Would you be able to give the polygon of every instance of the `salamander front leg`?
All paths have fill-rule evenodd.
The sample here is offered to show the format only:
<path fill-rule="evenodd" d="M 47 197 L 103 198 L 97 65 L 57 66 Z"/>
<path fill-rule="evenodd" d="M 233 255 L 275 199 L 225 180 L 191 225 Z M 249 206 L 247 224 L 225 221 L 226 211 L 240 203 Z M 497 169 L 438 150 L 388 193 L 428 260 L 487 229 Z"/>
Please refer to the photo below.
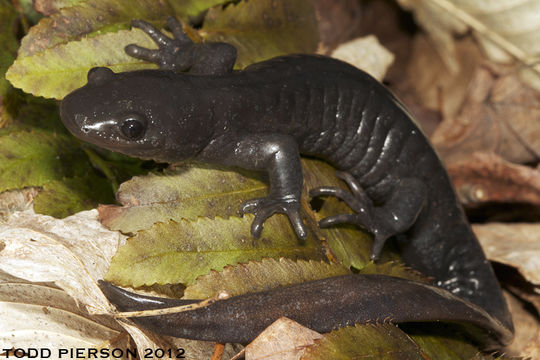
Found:
<path fill-rule="evenodd" d="M 342 200 L 356 212 L 352 214 L 339 214 L 322 219 L 318 224 L 323 228 L 338 224 L 347 223 L 355 224 L 374 234 L 374 242 L 371 253 L 371 259 L 377 259 L 387 239 L 397 234 L 403 233 L 413 225 L 425 204 L 426 196 L 426 187 L 420 180 L 413 178 L 401 179 L 388 199 L 380 206 L 374 206 L 372 201 L 363 190 L 361 186 L 350 173 L 337 172 L 337 176 L 346 182 L 351 190 L 351 192 L 335 187 L 321 187 L 310 190 L 310 196 L 314 197 L 321 196 L 334 196 Z"/>
<path fill-rule="evenodd" d="M 297 143 L 291 136 L 280 134 L 242 134 L 235 137 L 229 136 L 217 139 L 201 152 L 195 159 L 207 162 L 213 162 L 228 166 L 237 166 L 242 168 L 263 171 L 267 172 L 270 183 L 270 190 L 266 197 L 253 199 L 245 201 L 240 209 L 240 213 L 251 213 L 255 215 L 251 228 L 252 235 L 256 238 L 260 236 L 265 220 L 276 213 L 283 213 L 287 216 L 297 236 L 303 239 L 307 238 L 307 231 L 300 214 L 301 206 L 300 204 L 303 178 L 299 152 Z"/>
<path fill-rule="evenodd" d="M 189 37 L 184 33 L 181 23 L 173 17 L 169 17 L 167 21 L 169 28 L 175 38 L 170 38 L 150 24 L 142 20 L 133 20 L 131 25 L 140 29 L 147 33 L 158 46 L 157 50 L 144 48 L 134 44 L 126 45 L 125 52 L 130 56 L 157 64 L 162 70 L 171 70 L 177 72 L 182 72 L 187 71 L 193 74 L 197 74 L 214 75 L 227 73 L 232 71 L 236 59 L 237 53 L 236 48 L 230 44 L 222 43 L 193 43 Z"/>

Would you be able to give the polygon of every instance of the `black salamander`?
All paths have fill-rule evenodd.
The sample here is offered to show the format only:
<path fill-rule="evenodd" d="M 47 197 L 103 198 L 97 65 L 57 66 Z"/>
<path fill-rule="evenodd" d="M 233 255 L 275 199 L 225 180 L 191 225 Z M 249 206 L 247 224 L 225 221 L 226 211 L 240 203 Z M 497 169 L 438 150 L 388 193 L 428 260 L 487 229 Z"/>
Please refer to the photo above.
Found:
<path fill-rule="evenodd" d="M 133 25 L 142 29 L 160 46 L 157 51 L 130 45 L 125 50 L 132 56 L 159 64 L 161 69 L 116 73 L 107 68 L 94 68 L 89 71 L 87 84 L 66 96 L 61 105 L 61 118 L 67 128 L 78 138 L 110 150 L 137 157 L 171 163 L 188 160 L 267 171 L 271 187 L 267 197 L 245 201 L 241 211 L 256 214 L 251 229 L 254 238 L 260 235 L 264 221 L 274 213 L 286 213 L 298 237 L 305 238 L 306 230 L 300 212 L 302 177 L 300 153 L 323 158 L 334 166 L 351 191 L 329 187 L 312 189 L 311 196 L 336 196 L 345 201 L 355 212 L 351 214 L 339 214 L 319 221 L 322 227 L 343 223 L 356 224 L 375 235 L 371 258 L 377 258 L 387 239 L 395 235 L 406 264 L 437 280 L 434 284 L 487 311 L 485 328 L 493 330 L 492 323 L 501 326 L 496 332 L 501 343 L 509 342 L 513 331 L 512 321 L 494 273 L 468 223 L 443 165 L 405 107 L 382 85 L 366 73 L 346 63 L 323 56 L 305 55 L 282 56 L 251 65 L 240 71 L 232 71 L 237 49 L 225 43 L 192 44 L 176 20 L 170 18 L 169 26 L 175 36 L 172 40 L 144 21 L 134 21 Z M 337 308 L 329 308 L 322 318 L 336 326 L 347 323 L 336 314 Z M 397 308 L 403 307 L 408 298 L 381 297 L 380 305 L 386 309 L 392 300 Z M 319 294 L 306 292 L 298 284 L 306 310 Z M 150 328 L 160 332 L 164 328 L 154 321 Z M 395 281 L 402 286 L 409 284 L 387 277 L 383 284 Z M 192 321 L 190 326 L 200 329 L 206 325 Z M 427 306 L 429 301 L 418 298 L 419 304 Z M 117 292 L 113 302 L 122 303 Z M 366 319 L 351 315 L 350 321 Z M 149 304 L 141 300 L 139 310 Z M 331 280 L 320 283 L 333 287 Z M 259 321 L 245 318 L 246 323 Z"/>

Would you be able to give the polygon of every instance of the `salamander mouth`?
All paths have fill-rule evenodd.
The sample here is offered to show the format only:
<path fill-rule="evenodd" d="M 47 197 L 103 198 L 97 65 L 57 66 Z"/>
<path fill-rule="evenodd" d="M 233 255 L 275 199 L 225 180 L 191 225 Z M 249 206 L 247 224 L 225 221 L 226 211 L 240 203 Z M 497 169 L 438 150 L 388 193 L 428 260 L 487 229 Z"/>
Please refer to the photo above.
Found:
<path fill-rule="evenodd" d="M 75 137 L 80 138 L 85 135 L 81 131 L 80 125 L 77 119 L 78 114 L 71 110 L 72 104 L 73 95 L 69 94 L 62 101 L 60 105 L 60 116 L 61 120 L 64 125 Z"/>

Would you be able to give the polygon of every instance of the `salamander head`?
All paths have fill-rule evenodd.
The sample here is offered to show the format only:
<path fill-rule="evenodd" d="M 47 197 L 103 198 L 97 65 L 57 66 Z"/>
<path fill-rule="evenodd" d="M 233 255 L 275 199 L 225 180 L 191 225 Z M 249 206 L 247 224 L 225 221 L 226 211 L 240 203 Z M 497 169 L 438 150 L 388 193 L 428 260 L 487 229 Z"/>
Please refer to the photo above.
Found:
<path fill-rule="evenodd" d="M 82 140 L 110 150 L 141 158 L 167 162 L 180 161 L 193 156 L 201 150 L 209 136 L 208 124 L 197 120 L 193 112 L 196 107 L 189 89 L 178 90 L 179 78 L 173 78 L 174 74 L 151 70 L 128 72 L 116 74 L 108 68 L 92 68 L 88 73 L 88 84 L 67 95 L 61 103 L 60 114 L 63 123 L 73 135 Z"/>

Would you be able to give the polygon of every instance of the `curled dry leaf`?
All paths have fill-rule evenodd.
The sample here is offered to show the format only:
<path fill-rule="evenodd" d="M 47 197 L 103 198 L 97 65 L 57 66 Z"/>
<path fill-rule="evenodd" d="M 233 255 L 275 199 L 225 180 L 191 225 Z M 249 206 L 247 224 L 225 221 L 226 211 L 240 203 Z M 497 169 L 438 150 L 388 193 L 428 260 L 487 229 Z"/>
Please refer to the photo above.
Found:
<path fill-rule="evenodd" d="M 0 224 L 0 269 L 16 277 L 34 282 L 53 282 L 65 291 L 37 288 L 41 295 L 31 296 L 23 292 L 31 286 L 39 286 L 32 284 L 17 284 L 9 291 L 20 304 L 10 305 L 9 312 L 22 317 L 13 323 L 25 323 L 37 325 L 30 333 L 43 328 L 43 321 L 57 329 L 56 335 L 50 338 L 50 347 L 57 347 L 65 336 L 74 336 L 80 329 L 87 329 L 93 337 L 88 337 L 92 342 L 86 342 L 87 346 L 95 348 L 116 336 L 119 330 L 109 318 L 100 317 L 100 322 L 105 321 L 114 331 L 92 322 L 94 318 L 83 314 L 71 303 L 81 304 L 92 314 L 110 314 L 114 309 L 101 292 L 96 282 L 103 277 L 109 266 L 110 259 L 126 238 L 118 232 L 106 230 L 97 219 L 97 210 L 92 210 L 79 213 L 61 220 L 27 211 L 15 213 L 4 223 Z M 142 333 L 138 330 L 126 325 L 126 331 L 132 332 L 139 350 L 158 347 L 160 343 Z M 18 332 L 16 336 L 9 339 L 12 344 L 14 338 L 18 341 L 26 341 L 24 336 L 20 337 Z M 45 301 L 38 306 L 29 306 L 25 304 L 34 301 Z M 53 295 L 49 296 L 44 293 L 53 291 Z M 80 342 L 70 347 L 80 347 Z M 60 309 L 54 308 L 59 304 L 63 305 Z M 44 308 L 49 309 L 42 315 Z M 61 296 L 63 300 L 54 299 Z"/>
<path fill-rule="evenodd" d="M 144 358 L 148 356 L 147 351 L 152 351 L 152 355 L 156 349 L 171 349 L 173 348 L 167 340 L 143 329 L 137 326 L 131 321 L 128 319 L 117 319 L 118 323 L 121 324 L 124 329 L 126 329 L 135 343 L 137 344 L 138 351 L 141 358 Z M 168 357 L 165 352 L 165 356 L 161 357 L 164 359 L 171 359 L 174 357 Z"/>
<path fill-rule="evenodd" d="M 475 153 L 463 161 L 448 164 L 448 171 L 456 188 L 460 201 L 464 204 L 493 202 L 522 203 L 527 203 L 540 206 L 540 170 L 526 166 L 513 164 L 493 154 Z"/>
<path fill-rule="evenodd" d="M 540 1 L 536 0 L 511 1 L 505 0 L 478 1 L 474 2 L 463 0 L 397 0 L 403 7 L 413 11 L 417 20 L 431 36 L 449 68 L 457 72 L 458 66 L 455 56 L 455 51 L 452 33 L 462 34 L 471 28 L 491 60 L 506 62 L 513 57 L 526 66 L 526 70 L 521 77 L 530 84 L 538 88 L 540 84 L 540 66 L 537 62 L 540 55 L 540 43 L 538 39 L 538 32 L 540 28 Z"/>
<path fill-rule="evenodd" d="M 58 353 L 57 348 L 98 348 L 102 347 L 107 348 L 107 343 L 120 335 L 121 328 L 111 317 L 97 316 L 91 316 L 78 306 L 74 300 L 62 290 L 43 284 L 35 284 L 22 281 L 6 279 L 0 282 L 0 316 L 3 324 L 0 328 L 0 344 L 7 345 L 2 348 L 45 348 L 51 350 L 51 359 L 57 359 Z"/>
<path fill-rule="evenodd" d="M 80 303 L 85 304 L 90 313 L 108 313 L 111 309 L 110 305 L 97 286 L 97 280 L 102 278 L 109 266 L 109 262 L 116 250 L 124 241 L 124 236 L 117 232 L 113 232 L 104 228 L 97 219 L 97 211 L 93 210 L 79 213 L 61 220 L 27 211 L 17 213 L 11 216 L 6 223 L 0 225 L 0 238 L 3 245 L 0 254 L 0 269 L 13 275 L 34 282 L 54 282 Z"/>
<path fill-rule="evenodd" d="M 514 75 L 498 75 L 488 67 L 480 67 L 476 72 L 469 86 L 469 90 L 460 112 L 457 116 L 446 118 L 432 136 L 432 141 L 438 152 L 447 164 L 466 156 L 475 151 L 493 152 L 510 161 L 521 163 L 536 161 L 540 160 L 540 91 L 533 90 L 525 85 Z"/>
<path fill-rule="evenodd" d="M 473 225 L 473 229 L 484 249 L 488 258 L 495 261 L 515 267 L 526 279 L 537 286 L 540 286 L 540 224 L 510 223 L 512 224 L 496 223 L 490 223 L 488 224 L 479 224 Z"/>
<path fill-rule="evenodd" d="M 342 44 L 337 47 L 332 53 L 331 56 L 344 61 L 365 71 L 381 82 L 388 68 L 392 63 L 394 59 L 394 55 L 381 45 L 375 36 L 370 35 L 362 38 L 358 38 Z"/>
<path fill-rule="evenodd" d="M 323 335 L 311 330 L 288 318 L 282 317 L 277 320 L 269 326 L 254 340 L 245 348 L 245 356 L 246 360 L 297 360 L 304 354 L 306 347 L 314 344 L 315 340 L 323 338 Z"/>

